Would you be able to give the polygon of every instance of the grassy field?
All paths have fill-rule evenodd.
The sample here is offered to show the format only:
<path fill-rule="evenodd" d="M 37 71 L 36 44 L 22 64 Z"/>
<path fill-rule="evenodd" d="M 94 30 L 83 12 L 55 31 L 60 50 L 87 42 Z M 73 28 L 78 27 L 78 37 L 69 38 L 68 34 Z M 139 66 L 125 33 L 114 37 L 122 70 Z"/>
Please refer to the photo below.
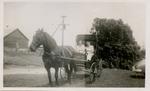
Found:
<path fill-rule="evenodd" d="M 37 53 L 33 53 L 21 52 L 9 51 L 11 50 L 7 51 L 9 50 L 4 50 L 4 68 L 8 65 L 12 65 L 27 66 L 31 65 L 38 66 L 43 66 L 42 56 Z"/>

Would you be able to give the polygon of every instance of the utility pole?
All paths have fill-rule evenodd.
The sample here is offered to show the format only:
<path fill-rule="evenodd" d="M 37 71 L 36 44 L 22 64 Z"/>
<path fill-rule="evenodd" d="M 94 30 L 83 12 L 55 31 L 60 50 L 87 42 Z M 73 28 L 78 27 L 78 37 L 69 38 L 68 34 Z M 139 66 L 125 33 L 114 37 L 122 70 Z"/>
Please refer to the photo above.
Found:
<path fill-rule="evenodd" d="M 62 33 L 62 41 L 61 44 L 63 49 L 64 45 L 64 30 L 67 28 L 65 27 L 69 24 L 65 24 L 65 18 L 68 16 L 62 16 L 62 20 L 61 24 L 58 25 L 56 29 L 52 34 L 53 37 L 54 35 L 57 31 L 60 26 L 62 26 L 62 31 L 61 29 Z M 64 50 L 62 50 L 62 55 L 64 55 Z"/>
<path fill-rule="evenodd" d="M 64 30 L 66 29 L 66 25 L 64 21 L 65 21 L 66 16 L 62 16 L 62 48 L 64 45 Z"/>
<path fill-rule="evenodd" d="M 64 31 L 66 28 L 67 23 L 66 25 L 65 22 L 64 22 L 66 17 L 68 16 L 62 16 L 62 25 L 61 23 L 62 27 L 62 49 L 64 46 Z M 65 56 L 64 52 L 64 48 L 62 51 L 62 55 Z"/>

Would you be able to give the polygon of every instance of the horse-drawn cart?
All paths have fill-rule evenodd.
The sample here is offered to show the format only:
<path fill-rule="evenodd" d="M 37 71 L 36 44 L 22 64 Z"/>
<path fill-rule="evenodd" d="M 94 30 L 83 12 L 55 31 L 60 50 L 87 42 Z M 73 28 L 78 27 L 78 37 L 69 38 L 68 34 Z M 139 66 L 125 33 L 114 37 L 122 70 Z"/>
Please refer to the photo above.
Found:
<path fill-rule="evenodd" d="M 75 62 L 77 69 L 80 68 L 79 70 L 82 71 L 80 70 L 85 71 L 82 73 L 85 73 L 85 77 L 86 81 L 92 83 L 90 82 L 94 82 L 96 78 L 100 77 L 103 69 L 102 68 L 102 60 L 93 53 L 94 54 L 89 56 L 91 56 L 89 60 L 88 55 L 89 54 L 90 54 L 88 51 L 88 49 L 84 48 L 80 51 L 82 51 L 81 53 L 78 49 L 79 54 L 78 52 L 78 56 L 79 56 L 81 57 L 77 57 L 76 54 L 73 58 L 63 57 L 62 56 L 58 58 L 65 59 L 66 62 L 67 60 L 70 61 L 70 60 Z M 86 43 L 86 42 L 90 42 L 92 45 L 92 41 L 93 43 L 97 41 L 94 40 L 96 39 L 95 36 L 91 35 L 78 35 L 77 38 L 76 42 L 77 42 L 77 46 L 78 45 L 80 45 L 80 43 L 78 43 L 80 41 L 82 41 L 82 44 L 85 46 L 83 47 L 87 46 Z M 96 50 L 92 49 L 94 53 L 95 51 L 96 53 Z"/>
<path fill-rule="evenodd" d="M 67 60 L 70 61 L 70 60 L 74 61 L 77 67 L 78 70 L 79 67 L 84 68 L 81 70 L 85 72 L 82 73 L 85 73 L 85 77 L 87 82 L 91 82 L 90 83 L 95 81 L 96 77 L 100 77 L 102 72 L 102 60 L 97 59 L 99 58 L 95 59 L 93 57 L 93 59 L 89 61 L 87 60 L 73 58 L 61 57 L 61 56 L 58 58 L 64 59 L 66 62 Z"/>

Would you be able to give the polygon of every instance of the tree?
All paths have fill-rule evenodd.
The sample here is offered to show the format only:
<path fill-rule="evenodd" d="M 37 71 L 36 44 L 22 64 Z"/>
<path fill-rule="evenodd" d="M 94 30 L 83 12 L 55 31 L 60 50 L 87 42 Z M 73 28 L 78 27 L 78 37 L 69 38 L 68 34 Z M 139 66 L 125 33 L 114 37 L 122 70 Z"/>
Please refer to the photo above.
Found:
<path fill-rule="evenodd" d="M 141 59 L 144 59 L 145 57 L 145 49 L 141 49 L 140 52 Z"/>
<path fill-rule="evenodd" d="M 93 22 L 92 29 L 93 29 L 96 31 L 91 34 L 96 35 L 97 35 L 97 43 L 96 42 L 95 45 L 95 50 L 97 50 L 95 54 L 99 56 L 101 58 L 110 65 L 108 66 L 111 67 L 112 67 L 112 64 L 115 67 L 125 69 L 130 69 L 134 63 L 140 59 L 141 58 L 140 51 L 140 47 L 135 40 L 132 34 L 132 31 L 129 25 L 128 24 L 124 24 L 122 20 L 121 19 L 117 20 L 111 19 L 107 19 L 95 18 Z M 97 44 L 97 48 L 96 49 L 96 44 Z"/>

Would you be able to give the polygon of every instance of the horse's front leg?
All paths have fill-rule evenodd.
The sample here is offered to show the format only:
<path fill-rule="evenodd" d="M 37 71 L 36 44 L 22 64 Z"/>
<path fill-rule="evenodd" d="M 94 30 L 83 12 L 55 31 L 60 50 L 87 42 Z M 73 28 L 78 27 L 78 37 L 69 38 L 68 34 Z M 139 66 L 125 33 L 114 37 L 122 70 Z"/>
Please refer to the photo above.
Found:
<path fill-rule="evenodd" d="M 50 69 L 51 67 L 49 59 L 47 56 L 43 55 L 42 57 L 44 64 L 45 68 L 47 72 L 49 82 L 49 86 L 50 84 L 52 86 L 51 73 Z"/>
<path fill-rule="evenodd" d="M 51 85 L 52 86 L 51 73 L 50 68 L 46 68 L 48 76 L 50 86 Z"/>
<path fill-rule="evenodd" d="M 59 70 L 57 66 L 55 69 L 55 77 L 56 85 L 59 85 L 58 80 L 58 70 Z"/>

